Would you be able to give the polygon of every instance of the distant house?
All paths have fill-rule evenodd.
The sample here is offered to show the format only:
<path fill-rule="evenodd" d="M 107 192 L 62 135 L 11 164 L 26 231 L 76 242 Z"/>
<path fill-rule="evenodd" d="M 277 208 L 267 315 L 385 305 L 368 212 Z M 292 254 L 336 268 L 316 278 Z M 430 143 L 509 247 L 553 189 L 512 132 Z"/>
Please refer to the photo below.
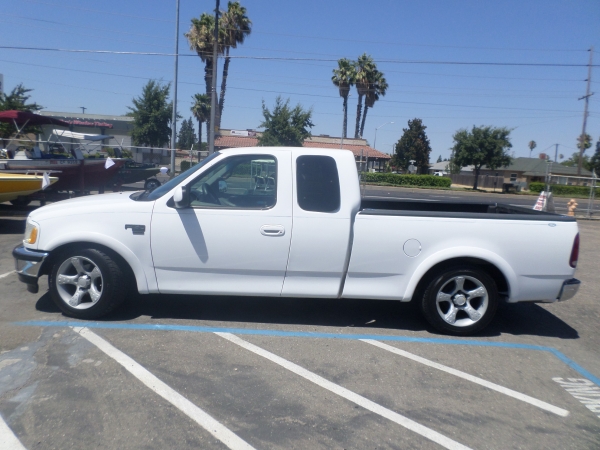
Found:
<path fill-rule="evenodd" d="M 303 142 L 303 147 L 314 148 L 338 149 L 351 150 L 358 165 L 362 161 L 364 170 L 375 172 L 381 172 L 385 170 L 386 163 L 391 159 L 391 156 L 378 151 L 368 145 L 366 140 L 346 138 L 342 139 L 338 137 L 332 137 L 327 135 L 311 136 Z M 230 148 L 245 147 L 252 147 L 258 145 L 258 139 L 263 133 L 253 130 L 238 130 L 220 129 L 218 134 L 215 138 L 215 150 Z"/>
<path fill-rule="evenodd" d="M 555 163 L 551 163 L 541 159 L 535 158 L 518 157 L 513 159 L 512 163 L 508 166 L 493 170 L 486 168 L 486 166 L 482 167 L 480 175 L 497 175 L 504 178 L 504 183 L 512 183 L 527 189 L 530 182 L 543 182 L 548 172 L 552 175 L 552 184 L 575 184 L 588 185 L 587 180 L 580 180 L 571 177 L 577 177 L 577 167 L 570 167 Z M 592 172 L 582 168 L 581 177 L 588 178 L 592 178 Z"/>

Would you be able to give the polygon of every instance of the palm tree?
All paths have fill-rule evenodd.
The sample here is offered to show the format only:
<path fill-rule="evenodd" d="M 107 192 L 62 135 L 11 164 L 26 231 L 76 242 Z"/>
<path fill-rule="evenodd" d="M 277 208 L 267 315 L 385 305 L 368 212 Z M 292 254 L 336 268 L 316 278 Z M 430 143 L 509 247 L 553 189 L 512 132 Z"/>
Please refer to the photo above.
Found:
<path fill-rule="evenodd" d="M 371 57 L 365 53 L 358 58 L 359 59 L 355 62 L 356 72 L 355 86 L 358 94 L 358 99 L 356 120 L 355 129 L 355 138 L 360 138 L 360 125 L 362 110 L 362 100 L 364 95 L 368 92 L 369 86 L 369 81 L 371 78 L 371 73 L 376 67 L 372 57 Z"/>
<path fill-rule="evenodd" d="M 224 41 L 223 45 L 225 57 L 218 108 L 216 121 L 216 125 L 220 128 L 222 114 L 224 106 L 224 100 L 229 67 L 230 61 L 229 52 L 231 48 L 237 48 L 237 44 L 242 44 L 247 36 L 251 33 L 251 29 L 252 23 L 246 14 L 247 10 L 237 1 L 232 2 L 230 1 L 226 12 L 224 12 L 220 20 L 220 27 L 222 28 Z"/>
<path fill-rule="evenodd" d="M 388 86 L 387 82 L 382 73 L 375 68 L 370 74 L 371 78 L 369 81 L 369 85 L 368 90 L 365 96 L 365 106 L 363 114 L 360 132 L 360 136 L 363 136 L 365 124 L 368 108 L 372 108 L 375 102 L 379 100 L 380 96 L 385 96 Z"/>
<path fill-rule="evenodd" d="M 213 16 L 203 12 L 199 20 L 193 17 L 190 30 L 184 34 L 188 41 L 191 50 L 194 50 L 205 64 L 205 79 L 206 93 L 210 100 L 212 88 L 212 71 L 213 53 L 214 33 L 215 21 Z M 222 54 L 223 50 L 222 45 L 218 45 L 218 53 Z M 221 35 L 222 31 L 220 28 L 219 33 L 220 37 L 219 42 L 223 41 Z M 210 128 L 210 117 L 207 121 L 207 128 Z"/>
<path fill-rule="evenodd" d="M 348 97 L 350 92 L 350 88 L 354 85 L 356 76 L 356 69 L 353 62 L 345 58 L 343 58 L 338 60 L 338 68 L 333 70 L 332 83 L 339 88 L 339 93 L 343 100 L 343 138 L 347 138 L 347 115 Z"/>
<path fill-rule="evenodd" d="M 191 111 L 195 118 L 197 119 L 199 128 L 198 135 L 198 141 L 201 150 L 202 148 L 202 123 L 207 122 L 207 136 L 209 131 L 209 124 L 210 114 L 211 100 L 209 95 L 205 94 L 196 94 L 192 97 L 193 101 Z"/>
<path fill-rule="evenodd" d="M 535 141 L 534 142 L 533 140 L 528 143 L 528 147 L 530 148 L 530 157 L 531 159 L 531 154 L 534 148 L 536 148 L 537 145 Z"/>

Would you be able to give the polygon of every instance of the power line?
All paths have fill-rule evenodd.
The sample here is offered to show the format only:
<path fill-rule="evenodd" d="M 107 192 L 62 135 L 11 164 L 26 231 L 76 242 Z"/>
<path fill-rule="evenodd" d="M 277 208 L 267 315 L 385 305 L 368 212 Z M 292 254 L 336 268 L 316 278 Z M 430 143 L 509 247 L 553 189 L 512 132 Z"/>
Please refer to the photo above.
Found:
<path fill-rule="evenodd" d="M 382 63 L 405 64 L 457 65 L 494 66 L 540 67 L 591 67 L 588 64 L 557 63 L 529 63 L 507 62 L 490 62 L 456 61 L 411 60 L 380 59 L 375 62 Z M 7 46 L 0 46 L 0 49 L 38 51 L 78 53 L 88 53 L 147 56 L 176 56 L 174 53 L 149 52 L 120 51 L 100 50 L 74 49 L 48 48 L 40 47 Z M 322 62 L 337 62 L 339 59 L 315 58 L 302 58 L 280 57 L 258 56 L 236 56 L 230 55 L 229 58 L 234 59 L 266 60 L 269 61 L 299 61 Z M 187 57 L 197 57 L 197 54 L 180 54 L 177 56 Z M 599 67 L 600 65 L 590 65 L 593 67 Z"/>

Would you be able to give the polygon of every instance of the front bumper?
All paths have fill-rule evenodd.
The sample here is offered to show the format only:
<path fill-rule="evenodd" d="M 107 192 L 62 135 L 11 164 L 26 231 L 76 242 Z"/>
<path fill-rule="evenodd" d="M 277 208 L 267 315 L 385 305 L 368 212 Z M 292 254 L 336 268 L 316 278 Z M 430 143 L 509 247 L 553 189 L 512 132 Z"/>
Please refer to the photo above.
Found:
<path fill-rule="evenodd" d="M 563 283 L 561 291 L 558 297 L 558 301 L 565 301 L 575 296 L 581 284 L 580 280 L 574 278 L 567 280 Z"/>
<path fill-rule="evenodd" d="M 39 289 L 38 283 L 38 279 L 40 275 L 40 270 L 45 259 L 49 256 L 49 252 L 34 251 L 27 249 L 22 244 L 13 249 L 12 254 L 15 260 L 15 267 L 20 281 L 25 283 L 27 286 L 27 290 L 32 293 L 37 293 Z"/>

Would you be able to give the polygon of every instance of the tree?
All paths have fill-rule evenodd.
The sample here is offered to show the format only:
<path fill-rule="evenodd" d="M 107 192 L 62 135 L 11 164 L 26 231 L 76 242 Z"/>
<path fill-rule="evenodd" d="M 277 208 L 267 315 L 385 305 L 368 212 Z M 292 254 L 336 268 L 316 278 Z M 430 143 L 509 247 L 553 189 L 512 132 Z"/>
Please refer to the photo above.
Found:
<path fill-rule="evenodd" d="M 191 149 L 193 145 L 196 145 L 197 143 L 196 137 L 191 117 L 187 120 L 183 120 L 179 132 L 177 142 L 177 148 L 184 149 Z"/>
<path fill-rule="evenodd" d="M 600 175 L 600 139 L 596 142 L 596 146 L 594 155 L 590 158 L 589 165 L 589 170 L 591 170 L 595 171 L 596 175 Z"/>
<path fill-rule="evenodd" d="M 367 93 L 369 89 L 369 84 L 373 77 L 373 71 L 376 70 L 376 66 L 371 56 L 370 56 L 365 53 L 358 58 L 358 59 L 355 63 L 356 72 L 355 85 L 357 90 L 358 98 L 355 131 L 355 138 L 360 138 L 360 127 L 362 111 L 362 102 L 363 98 Z"/>
<path fill-rule="evenodd" d="M 453 162 L 459 166 L 473 165 L 475 178 L 473 189 L 477 189 L 478 183 L 478 177 L 482 166 L 486 165 L 489 169 L 493 170 L 511 164 L 511 158 L 507 152 L 512 146 L 509 137 L 511 130 L 505 127 L 497 128 L 489 126 L 483 126 L 479 127 L 473 126 L 472 131 L 461 129 L 456 132 L 453 137 L 454 141 L 453 152 Z"/>
<path fill-rule="evenodd" d="M 580 153 L 575 151 L 571 156 L 571 157 L 560 162 L 561 165 L 569 167 L 578 167 L 579 163 L 579 159 Z M 583 155 L 582 160 L 582 167 L 588 170 L 591 170 L 591 158 L 587 155 Z M 595 154 L 592 156 L 596 156 Z"/>
<path fill-rule="evenodd" d="M 356 68 L 353 62 L 345 58 L 343 58 L 338 60 L 338 68 L 333 70 L 332 83 L 339 88 L 339 94 L 343 99 L 343 132 L 342 137 L 347 138 L 347 114 L 348 98 L 351 87 L 355 84 L 356 76 Z"/>
<path fill-rule="evenodd" d="M 585 136 L 581 135 L 577 140 L 578 141 L 577 146 L 579 150 L 579 158 L 577 166 L 578 168 L 577 175 L 580 176 L 581 174 L 581 167 L 585 167 L 585 162 L 584 162 L 586 158 L 584 154 L 587 149 L 591 147 L 592 143 L 592 138 L 589 134 L 585 134 Z"/>
<path fill-rule="evenodd" d="M 220 128 L 222 115 L 224 106 L 224 102 L 230 59 L 229 53 L 231 48 L 237 48 L 237 44 L 242 44 L 247 36 L 250 35 L 252 23 L 246 14 L 247 12 L 246 8 L 241 6 L 238 1 L 233 2 L 229 1 L 227 12 L 224 12 L 220 21 L 220 25 L 223 29 L 223 33 L 224 41 L 223 45 L 225 57 L 224 61 L 220 95 L 218 104 L 218 108 L 216 122 L 216 126 Z"/>
<path fill-rule="evenodd" d="M 284 103 L 280 95 L 276 99 L 272 112 L 266 107 L 263 100 L 262 108 L 264 120 L 259 126 L 266 128 L 259 140 L 258 145 L 263 146 L 290 146 L 301 147 L 305 139 L 311 136 L 310 130 L 314 125 L 311 120 L 312 116 L 312 109 L 304 110 L 299 103 L 292 110 L 289 105 L 290 101 L 288 98 Z"/>
<path fill-rule="evenodd" d="M 374 106 L 375 102 L 379 100 L 380 96 L 385 96 L 388 86 L 387 82 L 382 73 L 375 68 L 370 73 L 368 87 L 365 97 L 365 103 L 360 132 L 360 137 L 364 135 L 364 130 L 368 109 Z"/>
<path fill-rule="evenodd" d="M 208 123 L 210 116 L 210 111 L 211 105 L 210 96 L 206 94 L 195 94 L 192 98 L 194 101 L 191 108 L 192 113 L 198 122 L 198 141 L 202 147 L 202 123 L 207 122 L 207 136 L 209 131 L 208 128 Z"/>
<path fill-rule="evenodd" d="M 535 149 L 537 145 L 535 141 L 534 142 L 533 140 L 528 143 L 528 146 L 530 150 L 530 157 L 531 159 L 531 154 L 534 149 Z"/>
<path fill-rule="evenodd" d="M 408 128 L 403 128 L 403 134 L 395 146 L 395 153 L 394 158 L 396 165 L 406 170 L 410 164 L 410 160 L 414 160 L 418 169 L 418 173 L 426 173 L 429 166 L 429 158 L 431 150 L 430 144 L 425 131 L 427 127 L 424 126 L 421 119 L 416 118 L 408 121 Z"/>
<path fill-rule="evenodd" d="M 170 126 L 171 122 L 173 105 L 168 99 L 170 88 L 169 84 L 163 85 L 159 82 L 155 80 L 150 80 L 144 87 L 141 96 L 132 100 L 133 107 L 127 107 L 130 111 L 129 115 L 134 118 L 133 128 L 131 136 L 134 145 L 154 147 L 161 147 L 170 140 L 171 130 Z"/>
<path fill-rule="evenodd" d="M 442 157 L 440 154 L 436 162 L 437 163 L 443 162 Z"/>
<path fill-rule="evenodd" d="M 10 94 L 0 93 L 0 111 L 16 110 L 21 111 L 34 112 L 42 109 L 42 107 L 36 103 L 28 103 L 31 96 L 27 94 L 33 90 L 24 87 L 22 83 L 13 88 Z M 17 131 L 13 123 L 0 123 L 0 138 L 2 141 L 4 147 L 6 147 L 7 143 L 6 141 Z M 39 130 L 35 127 L 26 127 L 23 131 L 25 133 L 36 132 Z"/>

